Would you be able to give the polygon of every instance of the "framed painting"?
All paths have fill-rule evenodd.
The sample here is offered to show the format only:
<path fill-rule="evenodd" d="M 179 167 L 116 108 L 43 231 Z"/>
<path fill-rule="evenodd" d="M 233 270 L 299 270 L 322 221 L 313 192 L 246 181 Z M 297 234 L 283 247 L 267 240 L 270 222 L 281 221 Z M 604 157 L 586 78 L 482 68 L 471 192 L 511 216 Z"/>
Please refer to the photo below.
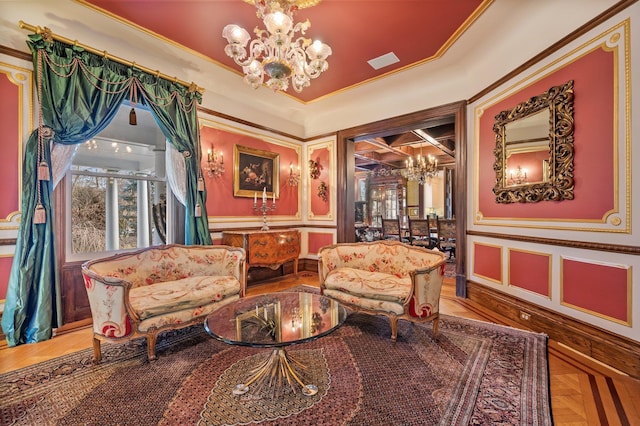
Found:
<path fill-rule="evenodd" d="M 265 187 L 268 198 L 279 197 L 279 154 L 238 145 L 234 145 L 234 196 L 239 197 L 252 197 L 256 196 L 261 197 Z"/>

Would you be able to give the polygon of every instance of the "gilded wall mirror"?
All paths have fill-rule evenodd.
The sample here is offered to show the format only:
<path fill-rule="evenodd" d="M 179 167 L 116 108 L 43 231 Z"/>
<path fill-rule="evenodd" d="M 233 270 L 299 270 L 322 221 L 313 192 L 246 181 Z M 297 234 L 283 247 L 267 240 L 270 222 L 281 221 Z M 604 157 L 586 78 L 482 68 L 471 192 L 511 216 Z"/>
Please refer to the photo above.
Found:
<path fill-rule="evenodd" d="M 574 198 L 573 159 L 573 135 L 574 129 L 573 106 L 573 79 L 562 85 L 553 87 L 543 94 L 535 96 L 511 109 L 503 111 L 496 115 L 493 128 L 496 138 L 494 170 L 496 174 L 496 183 L 493 190 L 496 195 L 496 203 L 507 203 L 569 200 Z"/>

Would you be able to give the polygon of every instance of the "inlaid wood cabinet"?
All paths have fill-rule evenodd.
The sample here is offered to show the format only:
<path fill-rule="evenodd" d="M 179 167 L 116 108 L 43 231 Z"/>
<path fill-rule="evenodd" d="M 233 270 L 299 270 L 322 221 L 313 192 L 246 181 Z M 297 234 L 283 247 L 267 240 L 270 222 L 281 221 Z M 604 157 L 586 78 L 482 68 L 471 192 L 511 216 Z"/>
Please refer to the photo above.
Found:
<path fill-rule="evenodd" d="M 247 260 L 246 265 L 247 270 L 251 267 L 267 267 L 275 270 L 288 261 L 293 261 L 294 269 L 294 274 L 298 274 L 298 260 L 300 252 L 300 232 L 297 230 L 275 230 L 263 231 L 255 230 L 223 231 L 222 244 L 245 248 Z"/>

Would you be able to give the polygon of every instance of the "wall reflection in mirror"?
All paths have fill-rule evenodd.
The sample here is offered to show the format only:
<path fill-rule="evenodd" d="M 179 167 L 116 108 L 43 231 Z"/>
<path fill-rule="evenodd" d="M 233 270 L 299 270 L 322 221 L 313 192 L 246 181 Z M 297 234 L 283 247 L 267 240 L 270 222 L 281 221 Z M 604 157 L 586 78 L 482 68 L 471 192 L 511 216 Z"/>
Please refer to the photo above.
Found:
<path fill-rule="evenodd" d="M 573 123 L 573 80 L 562 85 L 553 87 L 543 94 L 535 96 L 511 109 L 500 112 L 495 118 L 494 131 L 496 135 L 495 160 L 496 183 L 493 191 L 496 195 L 496 202 L 501 203 L 532 202 L 573 199 Z"/>

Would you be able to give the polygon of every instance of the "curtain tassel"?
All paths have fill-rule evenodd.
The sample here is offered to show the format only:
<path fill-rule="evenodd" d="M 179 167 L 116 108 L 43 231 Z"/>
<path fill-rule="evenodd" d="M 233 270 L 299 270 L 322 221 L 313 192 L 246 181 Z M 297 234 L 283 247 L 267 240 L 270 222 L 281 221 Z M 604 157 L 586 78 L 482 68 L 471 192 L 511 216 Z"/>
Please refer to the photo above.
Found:
<path fill-rule="evenodd" d="M 41 161 L 38 166 L 37 170 L 37 174 L 38 180 L 43 181 L 49 181 L 50 179 L 50 174 L 48 165 L 46 161 Z"/>
<path fill-rule="evenodd" d="M 38 203 L 35 208 L 34 213 L 33 223 L 36 224 L 41 224 L 46 223 L 46 212 L 44 207 L 42 204 Z"/>
<path fill-rule="evenodd" d="M 195 217 L 201 217 L 201 208 L 200 204 L 196 204 L 195 207 Z"/>
<path fill-rule="evenodd" d="M 129 115 L 129 124 L 133 126 L 137 125 L 137 119 L 136 115 L 135 110 L 136 109 L 132 108 Z"/>
<path fill-rule="evenodd" d="M 204 191 L 204 181 L 202 177 L 199 177 L 197 183 L 197 191 L 201 192 Z"/>

